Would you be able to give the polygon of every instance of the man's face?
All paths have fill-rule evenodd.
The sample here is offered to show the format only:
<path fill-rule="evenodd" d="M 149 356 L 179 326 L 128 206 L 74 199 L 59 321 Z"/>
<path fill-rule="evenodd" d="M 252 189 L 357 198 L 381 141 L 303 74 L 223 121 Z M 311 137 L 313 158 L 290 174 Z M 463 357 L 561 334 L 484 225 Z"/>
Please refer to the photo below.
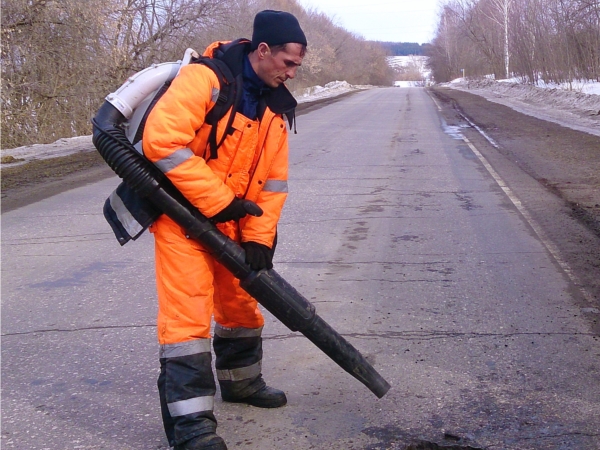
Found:
<path fill-rule="evenodd" d="M 304 54 L 302 45 L 297 43 L 287 43 L 284 48 L 279 50 L 274 53 L 266 44 L 261 43 L 257 50 L 261 55 L 256 72 L 260 79 L 269 87 L 275 88 L 286 81 L 295 77 L 297 69 L 301 64 Z"/>

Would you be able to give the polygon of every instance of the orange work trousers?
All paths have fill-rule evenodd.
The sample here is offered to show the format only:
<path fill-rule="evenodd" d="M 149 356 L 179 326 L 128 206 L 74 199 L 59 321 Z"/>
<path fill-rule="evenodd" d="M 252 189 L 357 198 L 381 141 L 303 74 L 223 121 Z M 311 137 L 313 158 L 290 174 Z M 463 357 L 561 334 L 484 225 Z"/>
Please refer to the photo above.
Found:
<path fill-rule="evenodd" d="M 150 227 L 155 239 L 155 258 L 158 301 L 158 311 L 157 326 L 158 340 L 161 345 L 179 343 L 200 338 L 210 338 L 211 317 L 220 325 L 227 328 L 258 328 L 264 326 L 264 319 L 255 300 L 239 286 L 239 281 L 226 269 L 220 264 L 196 241 L 186 238 L 184 230 L 167 216 L 163 215 Z M 239 242 L 240 234 L 237 222 L 229 222 L 218 226 L 229 237 Z"/>

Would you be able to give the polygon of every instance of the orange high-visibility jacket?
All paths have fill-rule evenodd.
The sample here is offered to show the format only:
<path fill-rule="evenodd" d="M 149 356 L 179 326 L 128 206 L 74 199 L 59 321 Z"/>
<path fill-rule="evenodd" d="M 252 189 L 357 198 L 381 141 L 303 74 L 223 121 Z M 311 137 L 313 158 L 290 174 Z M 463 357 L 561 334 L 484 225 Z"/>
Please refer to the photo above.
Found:
<path fill-rule="evenodd" d="M 218 158 L 207 160 L 210 153 L 208 138 L 211 126 L 205 123 L 205 117 L 217 100 L 220 86 L 216 74 L 203 64 L 191 64 L 183 67 L 169 88 L 149 114 L 143 136 L 143 150 L 146 157 L 160 168 L 185 197 L 207 217 L 211 217 L 228 206 L 235 196 L 255 201 L 265 211 L 261 217 L 248 216 L 240 221 L 241 242 L 253 241 L 272 247 L 280 214 L 287 195 L 288 161 L 287 131 L 282 114 L 293 112 L 296 102 L 283 84 L 268 96 L 265 110 L 258 120 L 251 120 L 239 113 L 235 117 L 228 136 L 218 150 Z M 231 109 L 217 124 L 218 141 L 225 131 Z M 207 48 L 205 55 L 212 56 L 216 48 L 227 44 L 217 41 Z M 244 53 L 239 46 L 248 46 L 244 42 L 231 49 L 239 54 L 240 71 Z"/>

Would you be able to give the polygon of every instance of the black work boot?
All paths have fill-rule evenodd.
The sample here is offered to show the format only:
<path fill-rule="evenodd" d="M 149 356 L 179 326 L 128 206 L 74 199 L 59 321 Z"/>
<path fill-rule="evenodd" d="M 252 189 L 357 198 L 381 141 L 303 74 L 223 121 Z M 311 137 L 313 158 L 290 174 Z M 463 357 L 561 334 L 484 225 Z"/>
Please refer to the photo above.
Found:
<path fill-rule="evenodd" d="M 265 385 L 262 389 L 246 397 L 237 397 L 228 395 L 227 391 L 223 391 L 223 386 L 221 389 L 222 399 L 227 402 L 238 403 L 245 403 L 255 407 L 266 408 L 276 408 L 281 407 L 287 404 L 287 399 L 285 393 L 282 391 Z"/>
<path fill-rule="evenodd" d="M 261 375 L 262 355 L 262 340 L 261 335 L 262 327 L 254 329 L 246 328 L 227 328 L 217 324 L 214 331 L 213 346 L 216 358 L 215 366 L 223 400 L 227 402 L 242 403 L 264 408 L 275 408 L 283 406 L 288 402 L 284 392 L 267 386 Z"/>
<path fill-rule="evenodd" d="M 188 441 L 174 447 L 174 450 L 227 450 L 227 447 L 223 439 L 214 433 L 209 433 L 204 435 L 198 436 Z"/>

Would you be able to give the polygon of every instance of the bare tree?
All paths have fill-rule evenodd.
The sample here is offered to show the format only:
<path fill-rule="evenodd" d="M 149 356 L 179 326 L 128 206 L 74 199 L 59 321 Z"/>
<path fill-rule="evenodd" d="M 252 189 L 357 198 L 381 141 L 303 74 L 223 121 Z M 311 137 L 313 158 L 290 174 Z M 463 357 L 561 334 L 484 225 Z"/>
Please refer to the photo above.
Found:
<path fill-rule="evenodd" d="M 307 11 L 295 0 L 178 0 L 26 0 L 2 0 L 2 46 L 1 53 L 2 73 L 1 146 L 7 148 L 33 143 L 48 143 L 60 138 L 91 133 L 90 120 L 106 95 L 117 88 L 127 77 L 151 64 L 179 59 L 188 46 L 200 52 L 212 41 L 251 37 L 254 14 L 263 9 L 276 9 L 290 11 L 300 19 L 309 41 L 309 50 L 297 80 L 289 84 L 292 88 L 344 79 L 355 84 L 391 84 L 393 79 L 382 48 L 348 32 L 324 15 L 313 11 Z"/>
<path fill-rule="evenodd" d="M 126 77 L 154 62 L 175 59 L 183 54 L 185 44 L 198 28 L 225 18 L 222 0 L 89 0 L 82 2 L 75 0 L 4 0 L 2 7 L 2 81 L 2 147 L 8 147 L 31 143 L 50 142 L 57 139 L 91 132 L 90 119 L 106 94 L 121 84 Z"/>
<path fill-rule="evenodd" d="M 505 73 L 506 78 L 510 77 L 509 63 L 510 61 L 509 38 L 509 10 L 514 0 L 488 0 L 492 7 L 489 11 L 482 9 L 482 14 L 503 28 L 504 40 L 504 51 Z"/>
<path fill-rule="evenodd" d="M 89 129 L 89 119 L 96 104 L 96 100 L 101 91 L 98 87 L 104 83 L 104 73 L 99 61 L 106 56 L 104 49 L 95 39 L 102 24 L 95 11 L 93 0 L 83 5 L 75 0 L 52 1 L 38 0 L 31 2 L 21 0 L 3 3 L 2 12 L 2 77 L 3 81 L 2 98 L 2 147 L 17 143 L 45 142 L 76 134 Z"/>
<path fill-rule="evenodd" d="M 579 78 L 598 79 L 600 75 L 600 2 L 596 0 L 451 0 L 445 4 L 431 52 L 431 63 L 436 78 L 456 75 L 456 60 L 462 59 L 461 66 L 475 65 L 476 70 L 468 72 L 474 76 L 489 74 L 508 76 L 515 75 L 534 82 L 540 79 L 562 82 Z M 452 58 L 447 50 L 445 54 L 441 49 L 453 49 Z M 468 46 L 467 40 L 476 46 Z"/>

